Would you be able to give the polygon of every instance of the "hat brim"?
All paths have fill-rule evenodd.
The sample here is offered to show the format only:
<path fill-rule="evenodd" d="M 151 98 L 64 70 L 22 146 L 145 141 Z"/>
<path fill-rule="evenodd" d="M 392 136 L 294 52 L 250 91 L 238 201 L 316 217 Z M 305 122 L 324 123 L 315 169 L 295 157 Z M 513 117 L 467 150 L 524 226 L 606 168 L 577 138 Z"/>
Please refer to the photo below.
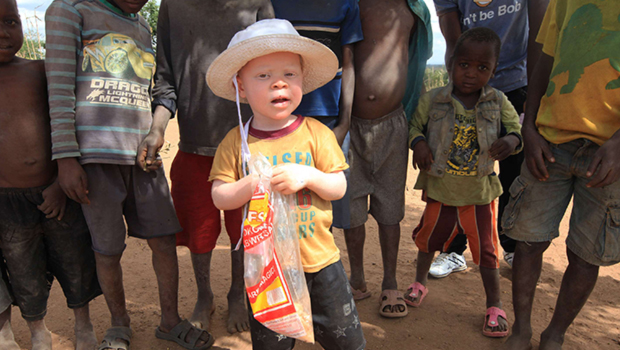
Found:
<path fill-rule="evenodd" d="M 209 67 L 206 76 L 207 83 L 215 95 L 235 102 L 236 98 L 235 89 L 232 80 L 235 74 L 250 61 L 255 58 L 278 52 L 288 52 L 299 54 L 302 59 L 302 66 L 304 78 L 302 88 L 304 95 L 324 85 L 333 79 L 338 70 L 338 60 L 335 54 L 327 47 L 317 41 L 296 35 L 286 34 L 271 34 L 247 39 L 227 49 L 218 56 Z M 240 102 L 247 103 L 246 99 L 240 97 Z"/>

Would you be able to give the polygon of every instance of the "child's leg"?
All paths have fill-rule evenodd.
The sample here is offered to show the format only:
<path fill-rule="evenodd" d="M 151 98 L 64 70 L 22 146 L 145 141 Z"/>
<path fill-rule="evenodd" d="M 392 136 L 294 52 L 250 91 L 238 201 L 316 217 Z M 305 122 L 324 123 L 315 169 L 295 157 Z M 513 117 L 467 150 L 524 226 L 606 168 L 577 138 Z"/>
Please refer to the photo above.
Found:
<path fill-rule="evenodd" d="M 396 272 L 400 238 L 400 224 L 390 225 L 386 225 L 379 223 L 379 236 L 382 255 L 383 266 L 384 272 L 382 286 L 382 290 L 393 290 L 397 289 Z"/>
<path fill-rule="evenodd" d="M 249 321 L 246 306 L 246 292 L 244 278 L 244 258 L 243 245 L 241 244 L 239 250 L 235 251 L 234 249 L 241 236 L 241 225 L 243 218 L 243 213 L 241 209 L 231 211 L 225 211 L 225 225 L 231 241 L 231 286 L 227 296 L 228 302 L 228 316 L 227 329 L 229 333 L 240 332 L 249 330 Z"/>
<path fill-rule="evenodd" d="M 579 257 L 568 248 L 567 253 L 569 264 L 564 275 L 561 286 L 552 320 L 541 336 L 540 350 L 544 350 L 561 349 L 564 340 L 564 336 L 568 328 L 572 323 L 583 307 L 588 299 L 596 283 L 600 266 L 593 265 L 588 263 Z"/>
<path fill-rule="evenodd" d="M 367 287 L 364 273 L 363 260 L 363 254 L 366 234 L 365 229 L 365 224 L 349 229 L 344 230 L 345 241 L 347 249 L 351 273 L 349 281 L 351 287 L 360 292 L 359 295 L 368 295 Z M 366 297 L 359 297 L 360 299 L 364 299 Z"/>
<path fill-rule="evenodd" d="M 31 334 L 32 350 L 52 350 L 52 341 L 51 332 L 47 328 L 45 323 L 43 319 L 35 321 L 27 321 L 27 324 L 30 330 Z"/>
<path fill-rule="evenodd" d="M 191 259 L 196 280 L 197 290 L 197 299 L 190 321 L 193 324 L 202 329 L 210 329 L 210 319 L 211 313 L 215 310 L 215 306 L 213 303 L 214 295 L 210 283 L 210 270 L 212 254 L 212 250 L 203 254 L 197 254 L 191 253 Z"/>
<path fill-rule="evenodd" d="M 76 350 L 91 350 L 97 346 L 98 342 L 91 321 L 89 311 L 89 306 L 88 304 L 82 307 L 73 309 L 74 313 L 75 320 L 74 333 L 75 331 L 76 342 L 75 346 Z"/>
<path fill-rule="evenodd" d="M 487 309 L 494 307 L 502 309 L 502 303 L 500 297 L 500 293 L 499 268 L 489 268 L 480 266 L 480 272 L 483 282 L 487 299 L 486 304 Z M 488 318 L 485 318 L 485 330 L 494 333 L 501 333 L 507 331 L 509 327 L 506 319 L 502 316 L 498 316 L 497 321 L 497 326 L 490 326 Z"/>
<path fill-rule="evenodd" d="M 11 326 L 11 306 L 9 305 L 0 315 L 0 348 L 8 350 L 20 350 L 20 348 L 15 341 L 13 332 Z"/>
<path fill-rule="evenodd" d="M 413 232 L 416 245 L 419 248 L 416 271 L 416 280 L 406 291 L 404 297 L 409 305 L 418 306 L 427 292 L 424 288 L 419 292 L 414 292 L 416 282 L 426 287 L 428 279 L 428 273 L 434 257 L 435 252 L 446 248 L 458 233 L 457 226 L 457 207 L 443 205 L 443 204 L 432 199 L 428 198 L 426 207 L 420 222 Z"/>

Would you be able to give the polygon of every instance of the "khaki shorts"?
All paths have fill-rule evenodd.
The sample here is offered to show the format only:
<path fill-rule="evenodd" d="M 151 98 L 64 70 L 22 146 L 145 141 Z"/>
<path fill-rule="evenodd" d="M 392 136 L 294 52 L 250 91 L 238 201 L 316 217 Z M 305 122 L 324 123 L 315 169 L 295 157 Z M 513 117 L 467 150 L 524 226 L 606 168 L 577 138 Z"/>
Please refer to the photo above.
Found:
<path fill-rule="evenodd" d="M 351 140 L 351 147 L 349 153 L 349 160 L 351 175 L 348 183 L 350 196 L 351 228 L 357 227 L 366 223 L 369 212 L 379 224 L 390 225 L 398 224 L 404 218 L 405 189 L 407 172 L 408 152 L 408 125 L 404 110 L 400 108 L 380 118 L 369 120 L 352 117 L 350 130 Z M 370 210 L 368 205 L 370 196 Z"/>
<path fill-rule="evenodd" d="M 510 189 L 511 198 L 503 213 L 502 220 L 503 233 L 518 241 L 531 242 L 548 242 L 559 236 L 559 225 L 572 197 L 573 204 L 568 235 L 566 239 L 567 248 L 588 263 L 599 266 L 613 265 L 620 262 L 620 180 L 603 188 L 590 188 L 585 185 L 591 180 L 585 176 L 588 167 L 599 146 L 587 139 L 579 139 L 562 144 L 549 144 L 551 150 L 555 159 L 555 163 L 546 162 L 549 178 L 542 183 L 529 172 L 525 161 L 522 166 L 521 174 L 513 183 Z"/>

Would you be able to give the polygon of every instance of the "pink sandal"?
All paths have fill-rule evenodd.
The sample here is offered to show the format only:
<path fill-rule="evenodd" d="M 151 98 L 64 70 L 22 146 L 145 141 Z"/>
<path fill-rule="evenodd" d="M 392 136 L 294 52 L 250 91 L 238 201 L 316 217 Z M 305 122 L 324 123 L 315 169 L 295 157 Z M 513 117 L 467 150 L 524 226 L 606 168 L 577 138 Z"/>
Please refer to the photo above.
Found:
<path fill-rule="evenodd" d="M 485 316 L 485 321 L 482 332 L 484 336 L 493 338 L 497 338 L 506 337 L 509 333 L 510 329 L 509 327 L 504 331 L 486 331 L 487 327 L 492 328 L 499 326 L 498 317 L 503 317 L 507 322 L 507 317 L 505 311 L 497 307 L 491 307 L 487 309 Z"/>
<path fill-rule="evenodd" d="M 428 289 L 425 286 L 418 282 L 415 282 L 410 285 L 405 293 L 405 303 L 410 306 L 415 307 L 419 307 L 424 299 L 428 293 Z M 413 301 L 408 298 L 414 299 L 419 297 L 418 301 Z M 408 291 L 411 290 L 411 292 Z"/>

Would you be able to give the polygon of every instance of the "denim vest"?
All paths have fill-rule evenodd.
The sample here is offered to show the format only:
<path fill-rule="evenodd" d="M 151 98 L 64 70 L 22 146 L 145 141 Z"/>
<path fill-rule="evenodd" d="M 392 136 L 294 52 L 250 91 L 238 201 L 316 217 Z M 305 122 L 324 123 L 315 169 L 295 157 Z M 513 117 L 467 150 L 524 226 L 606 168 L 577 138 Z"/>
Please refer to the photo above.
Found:
<path fill-rule="evenodd" d="M 426 134 L 426 140 L 432 152 L 434 161 L 428 174 L 434 176 L 442 178 L 445 174 L 450 148 L 453 142 L 455 123 L 455 109 L 452 103 L 452 96 L 453 84 L 451 83 L 445 87 L 430 91 L 431 97 L 431 104 Z M 502 92 L 487 85 L 482 88 L 481 95 L 475 107 L 477 137 L 480 149 L 478 161 L 477 172 L 479 178 L 490 175 L 494 172 L 494 159 L 490 157 L 488 151 L 493 143 L 500 137 L 501 127 L 501 112 L 503 97 Z"/>

